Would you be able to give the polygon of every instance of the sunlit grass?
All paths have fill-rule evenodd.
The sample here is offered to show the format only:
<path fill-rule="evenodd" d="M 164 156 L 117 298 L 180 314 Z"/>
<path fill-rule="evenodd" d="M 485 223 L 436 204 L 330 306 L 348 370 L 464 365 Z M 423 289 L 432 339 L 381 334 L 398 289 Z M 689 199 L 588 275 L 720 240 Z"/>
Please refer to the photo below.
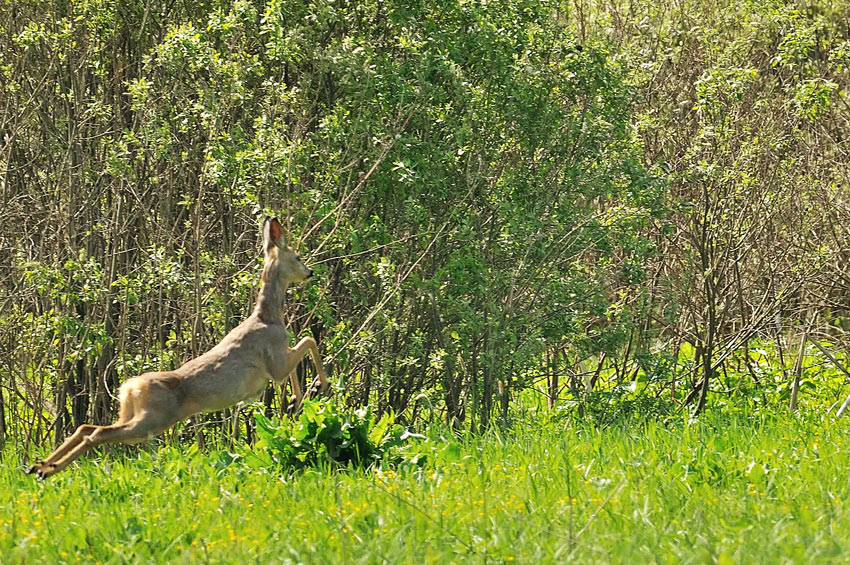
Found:
<path fill-rule="evenodd" d="M 252 468 L 221 453 L 190 453 L 174 448 L 89 458 L 42 484 L 23 473 L 9 453 L 0 476 L 0 550 L 4 563 L 61 562 L 307 562 L 312 563 L 537 562 L 759 562 L 835 560 L 846 554 L 850 532 L 847 439 L 843 423 L 782 413 L 775 416 L 730 416 L 707 414 L 699 421 L 594 430 L 555 423 L 462 441 L 458 444 L 428 442 L 428 460 L 423 467 L 340 471 L 317 469 L 290 476 L 273 469 Z"/>

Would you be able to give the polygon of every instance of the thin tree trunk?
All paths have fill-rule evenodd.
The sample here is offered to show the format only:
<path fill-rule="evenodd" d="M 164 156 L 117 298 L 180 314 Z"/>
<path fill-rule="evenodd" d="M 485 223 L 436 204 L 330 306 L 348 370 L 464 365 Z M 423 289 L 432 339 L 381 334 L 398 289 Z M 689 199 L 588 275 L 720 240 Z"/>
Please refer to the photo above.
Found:
<path fill-rule="evenodd" d="M 805 346 L 808 339 L 808 325 L 807 325 L 801 338 L 799 349 L 794 369 L 794 378 L 792 384 L 790 403 L 790 411 L 797 411 L 797 400 L 803 366 L 803 361 L 805 353 Z"/>

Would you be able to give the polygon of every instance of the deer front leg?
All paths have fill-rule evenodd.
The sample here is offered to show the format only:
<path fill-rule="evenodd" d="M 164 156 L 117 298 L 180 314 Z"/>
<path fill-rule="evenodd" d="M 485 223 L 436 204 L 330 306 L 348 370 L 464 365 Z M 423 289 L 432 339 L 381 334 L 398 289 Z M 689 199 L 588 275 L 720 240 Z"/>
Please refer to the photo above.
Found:
<path fill-rule="evenodd" d="M 296 412 L 300 409 L 303 397 L 302 391 L 296 374 L 290 371 L 289 376 L 292 392 L 292 398 L 290 399 L 294 410 Z"/>
<path fill-rule="evenodd" d="M 313 363 L 317 373 L 317 378 L 319 382 L 319 389 L 322 394 L 327 394 L 330 388 L 330 384 L 325 373 L 325 368 L 320 356 L 316 342 L 311 338 L 304 338 L 309 340 L 309 349 Z"/>
<path fill-rule="evenodd" d="M 296 396 L 296 410 L 300 409 L 302 398 L 300 387 L 297 383 L 297 379 L 293 373 L 295 369 L 305 356 L 309 353 L 316 369 L 317 377 L 320 384 L 320 389 L 323 393 L 327 391 L 329 387 L 329 383 L 319 354 L 317 345 L 315 341 L 312 337 L 306 337 L 301 340 L 292 348 L 286 351 L 286 355 L 285 366 L 283 372 L 284 375 L 289 375 L 293 386 L 293 392 Z M 308 398 L 315 386 L 311 385 L 308 389 Z"/>

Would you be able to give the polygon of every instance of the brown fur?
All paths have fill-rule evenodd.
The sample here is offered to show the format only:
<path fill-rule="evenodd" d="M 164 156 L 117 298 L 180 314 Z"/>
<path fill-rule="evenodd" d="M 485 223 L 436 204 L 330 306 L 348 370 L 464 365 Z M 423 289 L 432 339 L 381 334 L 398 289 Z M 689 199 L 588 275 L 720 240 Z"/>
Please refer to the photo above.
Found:
<path fill-rule="evenodd" d="M 308 336 L 291 348 L 281 315 L 286 289 L 289 284 L 306 281 L 313 274 L 284 242 L 281 226 L 276 219 L 266 218 L 263 229 L 265 262 L 261 279 L 263 283 L 254 312 L 211 350 L 173 371 L 146 373 L 127 380 L 119 389 L 119 417 L 116 423 L 108 426 L 83 425 L 48 457 L 29 468 L 28 472 L 45 478 L 59 471 L 94 446 L 106 443 L 137 443 L 160 433 L 177 422 L 197 413 L 221 410 L 247 399 L 256 398 L 270 379 L 279 385 L 290 379 L 296 408 L 300 408 L 303 396 L 293 371 L 308 352 L 315 366 L 321 390 L 325 393 L 329 386 L 315 341 Z"/>

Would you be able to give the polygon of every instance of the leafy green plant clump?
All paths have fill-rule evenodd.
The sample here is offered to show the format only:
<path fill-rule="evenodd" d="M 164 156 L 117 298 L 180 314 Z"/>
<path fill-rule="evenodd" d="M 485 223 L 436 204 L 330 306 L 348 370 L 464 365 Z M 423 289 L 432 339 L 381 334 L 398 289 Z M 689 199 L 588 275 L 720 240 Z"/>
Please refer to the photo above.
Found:
<path fill-rule="evenodd" d="M 393 413 L 386 413 L 378 420 L 369 407 L 345 410 L 330 401 L 314 401 L 306 400 L 297 419 L 270 419 L 259 412 L 255 413 L 258 440 L 253 447 L 245 449 L 246 463 L 266 466 L 273 464 L 281 467 L 297 469 L 322 465 L 368 467 L 394 455 L 399 460 L 398 449 L 412 438 L 425 437 L 410 432 L 395 422 Z"/>

